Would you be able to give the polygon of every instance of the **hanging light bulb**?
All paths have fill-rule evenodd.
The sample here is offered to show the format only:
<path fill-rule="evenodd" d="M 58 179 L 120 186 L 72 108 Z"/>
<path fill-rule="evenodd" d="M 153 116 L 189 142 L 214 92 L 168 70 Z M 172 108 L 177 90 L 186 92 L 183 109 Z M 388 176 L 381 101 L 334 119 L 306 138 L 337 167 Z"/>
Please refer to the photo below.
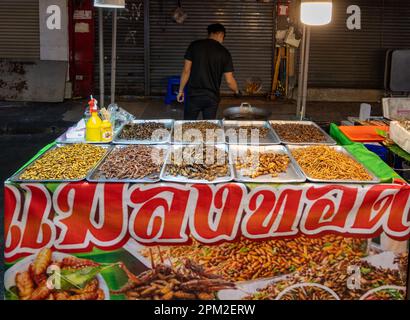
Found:
<path fill-rule="evenodd" d="M 125 0 L 94 0 L 94 5 L 95 7 L 110 8 L 117 8 L 121 9 L 125 8 Z"/>
<path fill-rule="evenodd" d="M 302 0 L 301 5 L 301 22 L 307 25 L 312 26 L 319 26 L 328 24 L 331 22 L 332 18 L 333 5 L 331 0 Z"/>

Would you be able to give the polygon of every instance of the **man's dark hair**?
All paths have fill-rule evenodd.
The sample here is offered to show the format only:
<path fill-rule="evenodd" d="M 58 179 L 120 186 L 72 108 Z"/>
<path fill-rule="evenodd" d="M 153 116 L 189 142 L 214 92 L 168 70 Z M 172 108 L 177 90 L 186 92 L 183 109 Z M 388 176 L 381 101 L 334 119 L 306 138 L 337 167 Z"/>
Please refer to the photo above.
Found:
<path fill-rule="evenodd" d="M 226 30 L 223 24 L 218 23 L 216 24 L 212 24 L 208 26 L 207 30 L 209 35 L 215 33 L 223 32 L 226 36 Z"/>

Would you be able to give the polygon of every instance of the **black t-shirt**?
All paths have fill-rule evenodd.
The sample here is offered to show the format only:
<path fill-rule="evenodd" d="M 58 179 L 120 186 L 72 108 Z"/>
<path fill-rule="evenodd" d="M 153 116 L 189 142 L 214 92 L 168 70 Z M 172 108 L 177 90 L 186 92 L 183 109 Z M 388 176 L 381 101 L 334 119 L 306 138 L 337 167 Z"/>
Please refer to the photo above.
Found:
<path fill-rule="evenodd" d="M 217 41 L 212 39 L 205 39 L 192 42 L 187 50 L 185 57 L 186 60 L 192 61 L 192 66 L 190 78 L 188 84 L 188 95 L 192 97 L 195 96 L 207 96 L 219 102 L 220 98 L 220 88 L 223 74 L 225 73 L 234 71 L 232 59 L 231 55 L 225 47 Z"/>

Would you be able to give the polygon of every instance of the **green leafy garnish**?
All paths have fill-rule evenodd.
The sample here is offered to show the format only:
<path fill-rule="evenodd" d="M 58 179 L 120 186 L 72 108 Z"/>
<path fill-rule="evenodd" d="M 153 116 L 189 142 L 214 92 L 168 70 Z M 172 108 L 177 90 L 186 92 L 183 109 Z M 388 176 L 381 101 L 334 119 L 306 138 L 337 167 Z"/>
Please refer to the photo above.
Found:
<path fill-rule="evenodd" d="M 396 300 L 403 300 L 404 298 L 402 294 L 401 294 L 399 290 L 391 289 L 387 290 L 387 291 L 390 295 L 390 296 Z"/>
<path fill-rule="evenodd" d="M 242 253 L 246 253 L 250 251 L 250 249 L 246 247 L 244 247 L 240 249 L 239 252 Z"/>
<path fill-rule="evenodd" d="M 88 267 L 77 270 L 73 272 L 72 270 L 64 270 L 64 269 L 60 272 L 61 280 L 60 278 L 61 284 L 61 290 L 77 289 L 81 289 L 83 288 L 100 273 L 104 270 L 111 268 L 118 264 L 111 264 L 107 266 Z M 55 276 L 57 277 L 60 275 L 56 274 Z"/>
<path fill-rule="evenodd" d="M 202 247 L 203 255 L 206 256 L 210 255 L 211 251 L 211 249 L 206 247 L 204 247 L 203 249 Z"/>
<path fill-rule="evenodd" d="M 19 300 L 18 291 L 17 287 L 16 286 L 12 286 L 12 287 L 5 291 L 5 296 L 6 300 Z"/>
<path fill-rule="evenodd" d="M 363 267 L 360 269 L 361 273 L 361 274 L 366 275 L 370 273 L 372 271 L 370 270 L 372 269 Z"/>

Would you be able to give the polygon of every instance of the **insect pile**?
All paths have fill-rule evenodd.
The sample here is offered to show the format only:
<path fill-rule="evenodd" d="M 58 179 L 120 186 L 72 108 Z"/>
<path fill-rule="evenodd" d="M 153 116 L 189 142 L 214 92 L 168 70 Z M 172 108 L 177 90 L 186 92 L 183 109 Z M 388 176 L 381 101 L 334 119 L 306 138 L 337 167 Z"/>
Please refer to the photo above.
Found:
<path fill-rule="evenodd" d="M 164 264 L 163 259 L 161 264 L 155 264 L 152 257 L 151 261 L 153 268 L 137 276 L 133 274 L 122 264 L 120 266 L 128 276 L 128 282 L 120 289 L 116 291 L 112 291 L 112 294 L 124 294 L 128 300 L 190 300 L 194 299 L 207 300 L 215 299 L 215 292 L 223 289 L 234 288 L 235 286 L 232 282 L 224 280 L 217 276 L 208 273 L 201 267 L 186 259 L 177 267 Z"/>
<path fill-rule="evenodd" d="M 235 165 L 237 170 L 242 170 L 242 174 L 249 177 L 254 178 L 265 175 L 271 175 L 272 177 L 276 177 L 280 174 L 287 171 L 290 162 L 290 158 L 284 154 L 280 154 L 272 152 L 260 152 L 258 151 L 254 152 L 248 149 L 246 152 L 246 154 L 238 156 Z"/>
<path fill-rule="evenodd" d="M 335 180 L 347 180 L 368 181 L 372 180 L 372 178 L 362 165 L 347 155 L 337 151 L 331 147 L 325 146 L 313 146 L 305 148 L 292 150 L 292 154 L 300 166 L 305 172 L 309 176 L 316 179 Z"/>
<path fill-rule="evenodd" d="M 246 300 L 271 300 L 276 298 L 285 289 L 293 285 L 304 283 L 313 283 L 325 286 L 332 290 L 343 300 L 357 300 L 370 290 L 386 285 L 393 286 L 404 286 L 405 284 L 401 279 L 398 271 L 376 267 L 357 258 L 353 259 L 346 258 L 331 266 L 327 263 L 313 267 L 306 266 L 300 271 L 288 276 L 288 279 L 273 283 L 264 288 L 260 289 L 254 294 L 245 297 Z M 318 290 L 312 290 L 309 295 L 304 287 L 305 291 L 302 295 L 300 287 L 283 295 L 282 299 L 305 300 L 312 300 L 318 298 Z M 360 288 L 349 288 L 347 284 L 348 280 L 351 275 L 347 269 L 352 266 L 360 268 L 361 279 L 360 280 Z M 326 291 L 320 290 L 320 298 L 325 299 L 330 296 Z M 387 298 L 385 294 L 380 293 L 379 298 Z"/>
<path fill-rule="evenodd" d="M 154 175 L 158 176 L 164 159 L 164 151 L 150 146 L 138 145 L 133 146 L 129 146 L 122 148 L 118 148 L 113 150 L 104 161 L 99 170 L 104 175 L 106 179 L 139 179 Z"/>
<path fill-rule="evenodd" d="M 155 136 L 158 134 L 158 137 L 162 133 L 168 132 L 169 135 L 169 131 L 163 123 L 151 122 L 147 122 L 145 123 L 133 123 L 125 125 L 120 133 L 119 138 L 123 140 L 157 140 Z"/>
<path fill-rule="evenodd" d="M 224 141 L 223 136 L 223 132 L 222 128 L 219 124 L 208 121 L 195 121 L 193 122 L 186 122 L 175 125 L 174 130 L 174 141 L 179 142 L 189 143 L 194 142 L 212 142 L 216 140 L 220 142 Z"/>
<path fill-rule="evenodd" d="M 176 264 L 188 258 L 205 269 L 209 273 L 219 275 L 224 279 L 232 281 L 246 281 L 288 274 L 300 270 L 307 265 L 313 266 L 324 264 L 331 266 L 346 257 L 354 258 L 364 256 L 367 242 L 359 239 L 352 239 L 331 235 L 327 235 L 320 238 L 314 239 L 303 236 L 294 239 L 282 240 L 253 241 L 246 239 L 233 243 L 224 243 L 217 246 L 206 246 L 193 240 L 192 245 L 173 247 L 161 247 L 161 253 L 166 259 L 170 259 Z M 146 249 L 141 252 L 143 256 L 149 258 L 150 252 Z M 154 251 L 153 255 L 156 262 L 160 261 L 160 255 Z"/>
<path fill-rule="evenodd" d="M 269 128 L 260 126 L 242 126 L 238 127 L 232 128 L 229 129 L 230 133 L 240 138 L 243 137 L 247 137 L 247 139 L 249 139 L 254 136 L 260 138 L 265 138 L 268 136 L 269 132 Z"/>
<path fill-rule="evenodd" d="M 85 178 L 87 174 L 98 162 L 102 158 L 106 152 L 106 149 L 98 146 L 87 144 L 74 144 L 55 148 L 49 151 L 43 156 L 30 165 L 22 174 L 20 178 L 22 180 L 73 180 Z"/>
<path fill-rule="evenodd" d="M 229 173 L 229 166 L 228 153 L 225 151 L 212 146 L 185 146 L 180 149 L 175 150 L 171 153 L 170 162 L 167 166 L 167 174 L 174 176 L 183 176 L 190 179 L 204 180 L 211 181 L 216 179 L 219 177 L 226 177 Z"/>

